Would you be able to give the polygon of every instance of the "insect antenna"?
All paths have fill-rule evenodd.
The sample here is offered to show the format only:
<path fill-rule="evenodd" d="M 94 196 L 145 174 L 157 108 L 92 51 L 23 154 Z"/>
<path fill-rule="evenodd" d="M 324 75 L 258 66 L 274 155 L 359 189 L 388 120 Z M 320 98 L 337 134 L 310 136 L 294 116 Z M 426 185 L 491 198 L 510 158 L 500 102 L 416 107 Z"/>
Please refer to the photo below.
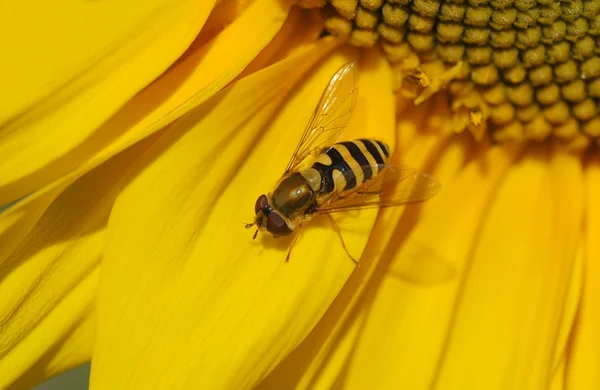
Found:
<path fill-rule="evenodd" d="M 243 225 L 244 223 L 246 229 L 252 228 L 251 227 L 256 225 L 256 222 L 251 223 L 247 223 L 243 222 Z M 257 235 L 258 235 L 259 229 L 257 229 L 255 233 L 253 235 L 253 240 L 256 239 Z"/>
<path fill-rule="evenodd" d="M 351 260 L 358 265 L 359 263 L 352 255 L 349 251 L 342 236 L 341 231 L 338 225 L 330 214 L 325 213 L 324 215 L 326 215 L 333 225 L 335 229 L 335 230 L 339 237 L 343 248 Z"/>

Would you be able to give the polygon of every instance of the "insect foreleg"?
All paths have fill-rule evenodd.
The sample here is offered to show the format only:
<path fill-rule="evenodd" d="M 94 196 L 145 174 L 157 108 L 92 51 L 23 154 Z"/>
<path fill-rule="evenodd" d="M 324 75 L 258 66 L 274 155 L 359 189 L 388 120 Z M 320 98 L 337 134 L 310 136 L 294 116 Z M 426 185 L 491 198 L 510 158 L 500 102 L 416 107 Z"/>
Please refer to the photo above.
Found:
<path fill-rule="evenodd" d="M 302 234 L 303 230 L 303 226 L 302 225 L 298 225 L 297 232 L 292 241 L 288 250 L 287 256 L 286 257 L 285 262 L 289 262 L 292 250 L 294 246 L 297 242 Z"/>

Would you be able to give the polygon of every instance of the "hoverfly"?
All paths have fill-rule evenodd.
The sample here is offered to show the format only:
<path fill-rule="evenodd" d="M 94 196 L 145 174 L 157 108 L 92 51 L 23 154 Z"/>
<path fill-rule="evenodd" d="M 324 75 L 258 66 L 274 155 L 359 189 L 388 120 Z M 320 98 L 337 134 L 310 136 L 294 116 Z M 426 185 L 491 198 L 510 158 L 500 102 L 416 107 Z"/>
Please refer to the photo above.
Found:
<path fill-rule="evenodd" d="M 246 224 L 246 228 L 257 227 L 252 239 L 257 237 L 259 231 L 264 231 L 276 237 L 287 236 L 298 230 L 289 248 L 286 263 L 290 257 L 292 248 L 299 237 L 304 224 L 316 215 L 325 215 L 330 219 L 348 256 L 357 263 L 347 249 L 339 228 L 330 213 L 367 208 L 396 206 L 423 201 L 433 197 L 439 190 L 440 186 L 434 177 L 407 167 L 387 164 L 389 156 L 389 147 L 381 141 L 372 139 L 361 139 L 337 143 L 350 119 L 358 96 L 356 63 L 350 62 L 341 67 L 333 76 L 325 90 L 274 192 L 260 195 L 255 204 L 255 219 L 253 223 Z"/>

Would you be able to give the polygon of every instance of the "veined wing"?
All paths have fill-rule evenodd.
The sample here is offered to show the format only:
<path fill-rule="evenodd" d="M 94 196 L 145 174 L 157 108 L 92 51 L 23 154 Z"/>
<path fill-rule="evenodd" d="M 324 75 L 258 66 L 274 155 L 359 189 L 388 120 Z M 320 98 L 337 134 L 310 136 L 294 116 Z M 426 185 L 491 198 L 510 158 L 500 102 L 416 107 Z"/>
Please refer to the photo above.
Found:
<path fill-rule="evenodd" d="M 373 178 L 350 190 L 335 194 L 321 204 L 315 213 L 319 214 L 367 208 L 396 206 L 424 201 L 436 195 L 441 187 L 439 183 L 434 177 L 406 166 L 382 165 L 374 165 L 364 167 L 374 171 L 379 168 L 380 173 Z"/>
<path fill-rule="evenodd" d="M 349 62 L 342 66 L 334 75 L 325 89 L 315 110 L 286 168 L 286 173 L 296 170 L 303 160 L 310 156 L 315 156 L 326 151 L 339 139 L 350 119 L 358 94 L 357 81 L 358 77 L 355 62 Z"/>

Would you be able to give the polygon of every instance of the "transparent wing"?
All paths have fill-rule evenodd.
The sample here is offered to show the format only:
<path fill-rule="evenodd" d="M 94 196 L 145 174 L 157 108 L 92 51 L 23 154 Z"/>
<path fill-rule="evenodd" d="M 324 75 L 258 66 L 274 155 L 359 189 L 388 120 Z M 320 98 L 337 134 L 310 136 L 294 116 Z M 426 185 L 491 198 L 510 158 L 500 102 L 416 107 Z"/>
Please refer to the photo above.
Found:
<path fill-rule="evenodd" d="M 349 121 L 358 95 L 356 62 L 349 62 L 342 66 L 334 75 L 325 89 L 315 110 L 286 168 L 286 173 L 296 170 L 301 162 L 311 155 L 315 156 L 326 151 L 338 140 Z"/>
<path fill-rule="evenodd" d="M 434 177 L 405 166 L 381 165 L 373 165 L 368 167 L 374 171 L 378 166 L 382 170 L 374 178 L 359 185 L 353 189 L 334 194 L 321 205 L 315 213 L 319 214 L 375 207 L 385 207 L 396 206 L 424 201 L 436 195 L 441 187 L 439 183 Z"/>

